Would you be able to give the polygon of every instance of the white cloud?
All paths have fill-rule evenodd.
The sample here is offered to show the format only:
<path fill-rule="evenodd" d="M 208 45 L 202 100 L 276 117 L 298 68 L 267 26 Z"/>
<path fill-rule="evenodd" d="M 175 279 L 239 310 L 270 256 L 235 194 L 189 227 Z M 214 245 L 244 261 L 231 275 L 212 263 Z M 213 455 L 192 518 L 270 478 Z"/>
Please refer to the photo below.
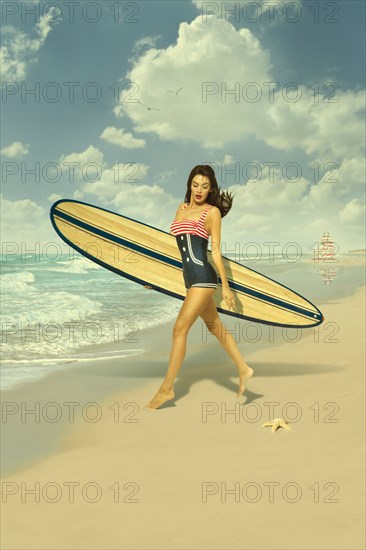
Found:
<path fill-rule="evenodd" d="M 76 163 L 75 174 L 75 183 L 81 187 L 73 193 L 75 199 L 94 200 L 101 206 L 121 211 L 128 216 L 137 218 L 146 221 L 167 224 L 169 219 L 169 206 L 175 211 L 177 204 L 177 199 L 166 193 L 163 188 L 158 185 L 152 185 L 144 182 L 147 177 L 149 167 L 142 163 L 117 163 L 112 166 L 108 166 L 101 151 L 90 145 L 86 150 L 79 153 L 72 153 L 61 156 L 59 161 L 63 166 L 67 163 Z M 97 168 L 93 169 L 94 164 Z"/>
<path fill-rule="evenodd" d="M 141 182 L 146 178 L 148 170 L 148 166 L 144 164 L 120 163 L 110 168 L 105 167 L 103 170 L 99 179 L 93 182 L 83 182 L 81 186 L 82 192 L 96 196 L 101 203 L 106 204 L 113 204 L 117 196 L 123 188 L 139 187 L 144 184 Z M 128 207 L 131 205 L 127 204 L 125 205 Z"/>
<path fill-rule="evenodd" d="M 122 213 L 127 216 L 156 226 L 168 231 L 169 225 L 178 205 L 177 200 L 174 196 L 168 193 L 158 184 L 153 184 L 146 182 L 149 168 L 145 163 L 120 163 L 108 166 L 101 151 L 90 145 L 86 150 L 79 153 L 72 153 L 61 156 L 59 161 L 62 165 L 68 163 L 77 163 L 75 170 L 75 184 L 80 187 L 75 191 L 73 197 L 88 202 Z M 94 181 L 88 181 L 85 175 L 86 168 L 90 179 L 94 179 L 91 175 L 93 171 L 87 167 L 97 163 L 99 175 Z M 173 171 L 164 171 L 156 178 L 160 181 L 171 181 Z M 98 172 L 94 171 L 97 177 Z"/>
<path fill-rule="evenodd" d="M 210 161 L 210 165 L 211 165 L 214 170 L 216 168 L 214 167 L 227 166 L 225 165 L 235 164 L 235 159 L 233 156 L 229 154 L 225 154 L 222 160 L 217 159 L 217 160 Z"/>
<path fill-rule="evenodd" d="M 121 91 L 119 109 L 114 112 L 126 113 L 135 124 L 134 130 L 138 132 L 153 132 L 163 140 L 186 140 L 199 143 L 206 147 L 223 147 L 226 142 L 240 140 L 248 130 L 253 117 L 253 105 L 248 103 L 222 102 L 220 93 L 210 96 L 207 102 L 202 101 L 202 83 L 218 85 L 222 82 L 223 67 L 225 67 L 225 80 L 230 88 L 232 82 L 250 80 L 270 81 L 268 53 L 262 50 L 256 37 L 247 29 L 236 30 L 230 23 L 222 23 L 214 17 L 210 17 L 205 24 L 198 17 L 190 23 L 182 22 L 179 27 L 179 35 L 176 44 L 160 50 L 154 48 L 147 51 L 138 59 L 127 77 L 133 83 L 134 89 Z M 180 87 L 184 88 L 177 94 L 171 94 L 168 90 L 177 91 Z M 248 124 L 243 124 L 243 120 L 248 119 Z M 262 109 L 255 107 L 254 111 Z"/>
<path fill-rule="evenodd" d="M 320 180 L 320 181 L 312 185 L 309 194 L 303 204 L 305 210 L 314 214 L 319 213 L 324 210 L 333 216 L 338 217 L 340 211 L 345 205 L 349 201 L 356 196 L 362 196 L 364 193 L 365 172 L 366 174 L 365 158 L 360 156 L 349 159 L 345 159 L 340 165 L 338 170 L 329 169 Z M 348 221 L 352 224 L 352 219 Z"/>
<path fill-rule="evenodd" d="M 107 169 L 104 171 L 100 181 L 83 185 L 82 188 L 84 193 L 88 195 L 93 195 L 97 204 L 127 216 L 155 226 L 167 231 L 173 215 L 178 205 L 177 199 L 158 185 L 150 185 L 141 181 L 146 177 L 148 168 L 144 165 L 139 165 L 139 171 L 133 176 L 129 168 L 130 175 L 124 181 L 116 182 L 114 171 Z M 127 181 L 136 177 L 141 179 L 133 184 Z"/>
<path fill-rule="evenodd" d="M 275 248 L 278 253 L 288 241 L 299 243 L 303 252 L 311 253 L 310 247 L 319 239 L 324 231 L 329 231 L 343 251 L 353 246 L 362 247 L 364 237 L 361 229 L 365 221 L 365 197 L 354 198 L 355 191 L 363 187 L 360 181 L 364 172 L 364 158 L 355 158 L 344 161 L 337 174 L 327 173 L 316 185 L 302 177 L 298 182 L 286 181 L 280 168 L 274 168 L 270 178 L 269 167 L 263 167 L 260 179 L 226 188 L 235 195 L 232 209 L 222 223 L 222 234 L 223 252 L 235 249 L 235 243 L 246 244 L 254 241 L 268 251 L 268 246 L 265 242 L 280 242 Z M 148 183 L 148 166 L 140 165 L 137 173 L 132 173 L 130 165 L 121 165 L 125 176 L 117 180 L 115 170 L 107 167 L 103 157 L 99 156 L 99 161 L 104 168 L 99 182 L 83 182 L 81 171 L 77 173 L 76 184 L 80 184 L 80 189 L 75 190 L 73 198 L 101 206 L 168 231 L 179 200 L 159 185 Z M 38 241 L 42 238 L 56 240 L 48 228 L 48 212 L 27 198 L 21 201 L 4 201 L 3 225 L 6 240 Z M 83 152 L 64 155 L 64 159 L 90 159 L 91 148 Z M 63 197 L 58 194 L 50 194 L 47 201 L 54 202 Z M 338 181 L 331 183 L 330 176 Z M 33 226 L 37 219 L 37 229 Z M 173 175 L 166 174 L 167 179 Z"/>
<path fill-rule="evenodd" d="M 365 214 L 366 213 L 365 198 L 363 200 L 354 198 L 350 202 L 349 201 L 339 214 L 340 220 L 348 224 L 364 226 L 366 221 Z"/>
<path fill-rule="evenodd" d="M 361 114 L 365 99 L 364 90 L 356 91 L 349 90 L 336 92 L 337 103 L 326 102 L 326 96 L 314 97 L 314 91 L 298 83 L 299 102 L 292 102 L 294 95 L 292 89 L 285 93 L 285 82 L 275 88 L 272 99 L 270 88 L 273 81 L 269 52 L 263 48 L 259 40 L 246 28 L 236 29 L 230 22 L 222 21 L 211 15 L 204 23 L 201 17 L 180 24 L 177 42 L 161 49 L 153 48 L 146 51 L 136 60 L 126 77 L 131 81 L 131 89 L 121 91 L 120 100 L 114 111 L 117 117 L 127 116 L 133 121 L 135 132 L 151 132 L 162 140 L 197 143 L 205 148 L 225 148 L 232 142 L 238 142 L 252 136 L 278 150 L 292 151 L 296 148 L 309 155 L 316 155 L 320 161 L 335 161 L 361 152 L 364 140 L 364 128 Z M 202 96 L 205 85 L 209 95 Z M 167 93 L 182 88 L 178 94 Z M 231 94 L 229 90 L 236 90 L 237 95 Z M 258 93 L 258 101 L 251 101 Z"/>
<path fill-rule="evenodd" d="M 5 156 L 9 158 L 19 159 L 23 157 L 29 153 L 29 144 L 24 144 L 18 141 L 17 141 L 15 142 L 14 142 L 8 146 L 4 147 L 0 152 Z"/>
<path fill-rule="evenodd" d="M 162 38 L 161 34 L 156 36 L 148 36 L 142 37 L 135 41 L 132 47 L 133 52 L 134 51 L 138 51 L 146 47 L 154 47 L 157 41 L 161 38 Z"/>
<path fill-rule="evenodd" d="M 178 206 L 176 198 L 166 192 L 164 189 L 157 185 L 149 185 L 145 184 L 135 185 L 131 185 L 125 184 L 113 199 L 113 205 L 117 207 L 118 211 L 132 218 L 146 222 L 168 231 L 168 226 L 171 221 L 171 215 L 174 214 Z"/>
<path fill-rule="evenodd" d="M 112 210 L 120 212 L 129 217 L 154 225 L 167 231 L 171 215 L 174 214 L 177 207 L 177 199 L 173 196 L 165 191 L 160 185 L 144 183 L 148 172 L 148 167 L 142 164 L 132 167 L 128 164 L 124 165 L 119 165 L 120 175 L 119 182 L 117 177 L 115 169 L 106 169 L 103 173 L 99 181 L 83 184 L 82 189 L 83 193 L 94 196 L 97 203 L 102 206 Z"/>
<path fill-rule="evenodd" d="M 99 137 L 103 139 L 107 142 L 118 146 L 122 148 L 130 149 L 133 148 L 140 148 L 145 147 L 146 143 L 144 139 L 139 139 L 134 137 L 130 132 L 126 132 L 122 129 L 118 129 L 114 127 L 108 126 Z"/>
<path fill-rule="evenodd" d="M 122 104 L 118 104 L 113 108 L 113 112 L 115 116 L 119 119 L 124 118 L 125 116 L 124 112 L 124 108 Z"/>
<path fill-rule="evenodd" d="M 47 197 L 47 200 L 52 204 L 57 201 L 61 199 L 65 199 L 65 197 L 66 196 L 54 193 Z M 77 190 L 72 194 L 72 198 L 76 200 L 80 200 L 84 197 L 84 193 L 78 190 Z"/>
<path fill-rule="evenodd" d="M 63 169 L 68 166 L 70 173 L 74 172 L 74 181 L 81 186 L 75 193 L 81 193 L 81 196 L 88 194 L 93 195 L 97 198 L 99 202 L 105 205 L 112 205 L 116 196 L 124 186 L 140 186 L 147 175 L 148 171 L 148 166 L 142 163 L 115 163 L 111 166 L 108 165 L 104 158 L 103 152 L 90 144 L 87 149 L 79 153 L 72 153 L 65 155 L 61 155 L 59 162 Z"/>
<path fill-rule="evenodd" d="M 73 195 L 73 199 L 77 200 L 81 200 L 84 196 L 84 193 L 78 190 L 76 190 Z"/>
<path fill-rule="evenodd" d="M 329 162 L 344 158 L 344 156 L 359 154 L 364 150 L 364 120 L 360 115 L 365 103 L 365 90 L 353 91 L 349 90 L 337 92 L 337 102 L 331 103 L 325 102 L 321 96 L 317 103 L 314 99 L 314 91 L 299 84 L 298 88 L 301 99 L 295 103 L 275 99 L 265 110 L 267 120 L 260 119 L 255 130 L 256 136 L 262 139 L 269 145 L 275 148 L 289 151 L 299 148 L 309 155 L 316 155 L 320 160 Z"/>
<path fill-rule="evenodd" d="M 310 185 L 308 181 L 302 177 L 295 183 L 284 178 L 282 172 L 279 168 L 273 168 L 271 174 L 268 166 L 263 166 L 260 178 L 250 180 L 245 184 L 232 185 L 227 188 L 235 195 L 234 201 L 234 205 L 238 210 L 237 215 L 232 217 L 236 219 L 241 217 L 243 209 L 247 212 L 254 213 L 259 207 L 267 211 L 266 216 L 267 220 L 272 218 L 273 211 L 277 212 L 282 216 L 285 211 L 292 208 L 295 203 L 302 200 L 308 190 Z"/>
<path fill-rule="evenodd" d="M 234 157 L 232 155 L 226 154 L 225 153 L 222 163 L 225 165 L 231 164 L 234 160 Z"/>
<path fill-rule="evenodd" d="M 257 228 L 261 225 L 259 224 L 263 224 L 267 221 L 268 221 L 265 215 L 253 214 L 247 213 L 247 214 L 240 216 L 235 222 L 238 228 L 249 228 L 257 230 Z"/>
<path fill-rule="evenodd" d="M 49 214 L 45 209 L 30 199 L 25 199 L 12 201 L 4 198 L 0 194 L 1 204 L 1 227 L 3 248 L 9 243 L 15 243 L 19 246 L 21 242 L 26 243 L 27 250 L 35 247 L 35 243 L 40 243 L 41 246 L 48 242 L 58 242 L 59 240 L 53 229 L 50 221 Z"/>
<path fill-rule="evenodd" d="M 65 199 L 66 198 L 62 195 L 54 193 L 47 197 L 47 200 L 52 204 L 57 201 L 61 199 Z M 84 197 L 84 193 L 78 190 L 77 190 L 72 194 L 72 198 L 76 200 L 80 200 Z"/>
<path fill-rule="evenodd" d="M 65 197 L 62 197 L 64 196 L 54 193 L 47 197 L 47 200 L 52 204 L 58 200 L 59 200 Z"/>
<path fill-rule="evenodd" d="M 80 153 L 71 153 L 67 155 L 61 155 L 59 162 L 61 165 L 62 170 L 69 174 L 69 182 L 72 183 L 75 181 L 83 182 L 82 181 L 90 182 L 95 180 L 102 174 L 106 167 L 103 153 L 97 148 L 91 145 L 89 145 L 87 149 Z"/>
<path fill-rule="evenodd" d="M 329 231 L 337 241 L 343 251 L 355 243 L 359 246 L 363 246 L 364 232 L 360 231 L 360 227 L 365 224 L 365 199 L 364 186 L 365 160 L 362 156 L 344 160 L 338 172 L 330 171 L 324 174 L 323 178 L 316 184 L 302 177 L 296 183 L 284 179 L 281 169 L 273 168 L 273 179 L 269 173 L 269 169 L 263 165 L 260 179 L 249 181 L 245 184 L 231 185 L 227 189 L 234 194 L 233 206 L 228 216 L 224 218 L 222 226 L 222 241 L 228 249 L 235 249 L 233 243 L 242 243 L 272 241 L 279 242 L 281 247 L 288 242 L 296 242 L 301 245 L 303 252 L 311 253 L 309 247 L 322 236 L 323 231 Z M 354 197 L 359 194 L 359 198 Z"/>
<path fill-rule="evenodd" d="M 34 25 L 32 32 L 36 37 L 32 37 L 24 33 L 18 29 L 10 25 L 3 26 L 2 30 L 3 40 L 3 44 L 0 49 L 0 71 L 2 84 L 19 82 L 25 80 L 28 68 L 30 64 L 38 62 L 38 58 L 35 55 L 45 43 L 47 36 L 52 29 L 52 25 L 57 24 L 60 20 L 60 10 L 57 6 L 53 5 L 47 11 L 41 15 L 39 22 Z"/>
<path fill-rule="evenodd" d="M 291 241 L 303 243 L 312 240 L 320 239 L 322 232 L 329 229 L 332 234 L 336 230 L 343 240 L 344 247 L 360 239 L 359 228 L 362 216 L 362 199 L 354 200 L 356 195 L 362 195 L 365 169 L 365 158 L 355 156 L 340 163 L 339 170 L 333 171 L 330 166 L 319 182 L 315 183 L 304 177 L 295 182 L 285 178 L 282 167 L 266 166 L 257 161 L 261 167 L 260 178 L 223 188 L 235 194 L 232 210 L 222 224 L 222 239 L 226 242 L 251 242 L 278 241 L 282 244 Z M 107 167 L 102 151 L 90 145 L 85 151 L 63 155 L 60 161 L 77 162 L 80 167 L 75 173 L 75 182 L 79 187 L 74 193 L 74 198 L 97 204 L 101 206 L 168 231 L 169 226 L 178 204 L 178 199 L 162 188 L 160 184 L 173 182 L 175 175 L 172 171 L 161 172 L 156 178 L 157 184 L 148 181 L 149 166 L 142 164 L 122 164 Z M 100 168 L 100 177 L 93 181 L 87 181 L 83 176 L 83 168 L 91 162 L 97 162 Z M 228 170 L 236 163 L 236 159 L 227 153 L 216 163 L 228 166 Z"/>
<path fill-rule="evenodd" d="M 172 169 L 174 170 L 169 169 L 165 169 L 158 173 L 156 179 L 159 183 L 164 183 L 171 184 L 174 182 L 173 177 L 177 178 L 177 169 Z"/>

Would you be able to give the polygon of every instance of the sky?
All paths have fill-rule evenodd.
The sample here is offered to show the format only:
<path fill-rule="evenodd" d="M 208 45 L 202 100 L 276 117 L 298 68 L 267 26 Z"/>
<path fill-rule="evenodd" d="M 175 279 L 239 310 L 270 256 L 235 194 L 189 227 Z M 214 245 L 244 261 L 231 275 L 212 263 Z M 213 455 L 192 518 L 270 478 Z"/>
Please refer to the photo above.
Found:
<path fill-rule="evenodd" d="M 212 165 L 220 188 L 234 194 L 233 207 L 222 222 L 222 253 L 255 242 L 267 252 L 270 241 L 279 253 L 294 242 L 308 255 L 327 230 L 341 252 L 365 247 L 365 30 L 365 2 L 355 1 L 266 0 L 231 2 L 173 1 L 169 0 L 50 2 L 32 0 L 1 2 L 1 72 L 2 242 L 34 247 L 34 243 L 62 242 L 48 220 L 50 207 L 57 199 L 73 199 L 96 205 L 168 231 L 179 203 L 184 200 L 189 173 L 196 164 Z"/>

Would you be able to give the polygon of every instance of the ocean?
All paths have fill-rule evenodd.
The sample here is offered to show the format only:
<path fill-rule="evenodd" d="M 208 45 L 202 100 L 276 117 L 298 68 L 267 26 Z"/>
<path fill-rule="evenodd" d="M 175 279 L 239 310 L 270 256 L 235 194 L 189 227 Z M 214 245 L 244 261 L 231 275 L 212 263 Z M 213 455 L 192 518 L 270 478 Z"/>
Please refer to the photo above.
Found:
<path fill-rule="evenodd" d="M 19 383 L 44 376 L 58 368 L 67 368 L 73 361 L 92 360 L 89 345 L 121 342 L 113 356 L 122 358 L 138 353 L 143 353 L 143 349 L 130 348 L 128 344 L 141 329 L 160 325 L 176 318 L 183 302 L 153 290 L 148 290 L 139 285 L 105 269 L 75 252 L 73 256 L 68 255 L 42 258 L 33 254 L 4 256 L 1 260 L 2 271 L 1 278 L 1 389 L 8 389 Z M 353 292 L 357 286 L 364 284 L 364 265 L 339 266 L 307 263 L 302 261 L 290 262 L 279 255 L 272 258 L 262 257 L 260 261 L 250 260 L 241 263 L 277 281 L 304 296 L 316 305 L 325 300 L 337 299 Z M 110 358 L 112 353 L 104 348 L 95 359 Z"/>
<path fill-rule="evenodd" d="M 1 309 L 2 313 L 1 334 L 1 388 L 6 389 L 25 379 L 43 376 L 54 369 L 75 360 L 75 352 L 78 351 L 77 360 L 92 359 L 89 353 L 82 354 L 83 347 L 111 342 L 121 342 L 119 357 L 123 358 L 137 351 L 129 349 L 128 343 L 139 330 L 169 321 L 176 316 L 182 302 L 134 283 L 107 270 L 80 255 L 70 260 L 68 256 L 59 257 L 53 261 L 36 260 L 34 255 L 30 254 L 23 257 L 16 255 L 9 256 L 2 263 L 1 288 Z M 97 358 L 111 357 L 109 352 L 101 352 Z"/>

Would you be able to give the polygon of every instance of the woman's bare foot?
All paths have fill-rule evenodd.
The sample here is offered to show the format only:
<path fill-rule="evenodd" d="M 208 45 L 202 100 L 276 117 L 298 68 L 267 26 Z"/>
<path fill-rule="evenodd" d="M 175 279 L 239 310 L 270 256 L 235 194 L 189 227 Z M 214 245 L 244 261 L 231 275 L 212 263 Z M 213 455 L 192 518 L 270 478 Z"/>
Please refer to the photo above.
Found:
<path fill-rule="evenodd" d="M 175 395 L 173 389 L 168 390 L 160 389 L 159 389 L 155 396 L 153 398 L 144 408 L 149 410 L 153 409 L 157 409 L 159 407 L 167 401 L 173 399 Z"/>
<path fill-rule="evenodd" d="M 254 370 L 245 363 L 240 367 L 239 368 L 239 389 L 237 395 L 237 397 L 239 397 L 244 393 L 246 385 L 247 380 L 253 375 L 254 371 Z"/>

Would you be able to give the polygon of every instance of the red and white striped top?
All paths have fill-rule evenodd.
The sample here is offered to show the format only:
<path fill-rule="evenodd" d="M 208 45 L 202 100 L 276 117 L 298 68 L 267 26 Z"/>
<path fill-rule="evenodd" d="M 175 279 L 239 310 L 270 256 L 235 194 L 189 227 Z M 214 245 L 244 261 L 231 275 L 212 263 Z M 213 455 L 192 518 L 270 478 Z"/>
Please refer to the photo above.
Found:
<path fill-rule="evenodd" d="M 170 230 L 175 236 L 188 233 L 193 235 L 197 235 L 208 240 L 209 239 L 209 235 L 204 226 L 204 221 L 207 215 L 208 210 L 212 205 L 209 204 L 202 214 L 199 220 L 195 220 L 186 218 L 181 221 L 174 220 L 170 226 Z M 189 205 L 185 204 L 184 209 Z"/>

